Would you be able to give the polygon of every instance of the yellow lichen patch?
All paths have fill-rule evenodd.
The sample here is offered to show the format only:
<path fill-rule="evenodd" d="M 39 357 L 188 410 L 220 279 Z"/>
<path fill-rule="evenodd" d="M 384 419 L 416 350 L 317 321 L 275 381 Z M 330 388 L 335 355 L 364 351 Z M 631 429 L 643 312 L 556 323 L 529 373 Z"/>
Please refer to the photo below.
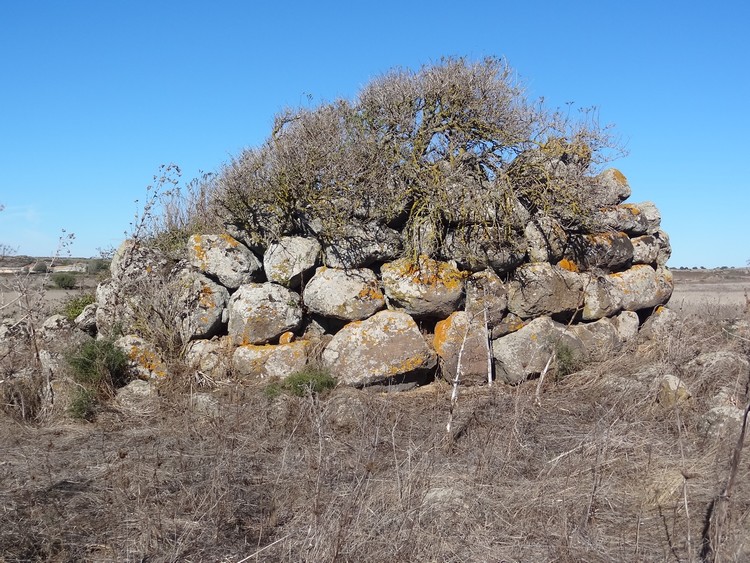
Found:
<path fill-rule="evenodd" d="M 623 173 L 620 170 L 616 169 L 612 169 L 612 174 L 614 181 L 621 185 L 623 185 L 627 184 L 627 179 Z"/>
<path fill-rule="evenodd" d="M 424 362 L 424 358 L 420 356 L 413 356 L 404 360 L 398 364 L 394 364 L 387 369 L 387 375 L 391 376 L 408 373 L 422 367 Z"/>
<path fill-rule="evenodd" d="M 205 268 L 204 267 L 206 260 L 206 252 L 203 247 L 203 243 L 201 235 L 193 235 L 193 250 L 196 258 L 201 264 L 201 268 Z"/>
<path fill-rule="evenodd" d="M 292 342 L 293 342 L 295 336 L 293 332 L 289 331 L 288 331 L 284 333 L 279 337 L 279 344 L 288 344 Z"/>
<path fill-rule="evenodd" d="M 238 247 L 240 243 L 235 239 L 228 234 L 223 234 L 219 235 L 230 248 L 234 248 Z"/>
<path fill-rule="evenodd" d="M 580 271 L 578 265 L 574 262 L 568 259 L 561 259 L 557 264 L 557 266 L 568 271 L 576 273 Z"/>
<path fill-rule="evenodd" d="M 214 293 L 211 287 L 207 285 L 202 285 L 199 296 L 199 306 L 204 309 L 209 309 L 214 307 L 215 305 L 213 298 Z"/>
<path fill-rule="evenodd" d="M 446 344 L 448 343 L 454 322 L 456 319 L 456 312 L 447 318 L 438 322 L 435 326 L 434 333 L 433 344 L 435 349 L 440 356 L 444 356 Z"/>
<path fill-rule="evenodd" d="M 427 285 L 441 285 L 449 289 L 454 289 L 461 286 L 470 273 L 458 270 L 456 267 L 446 262 L 437 261 L 425 255 L 420 255 L 418 260 L 405 259 L 401 259 L 383 266 L 386 269 L 391 269 L 400 277 L 408 278 L 416 284 Z"/>
<path fill-rule="evenodd" d="M 166 371 L 163 363 L 156 353 L 150 350 L 133 346 L 129 353 L 130 360 L 140 367 L 148 371 L 156 377 L 166 377 Z"/>
<path fill-rule="evenodd" d="M 631 212 L 632 215 L 639 215 L 641 214 L 641 210 L 636 206 L 638 205 L 630 204 L 623 204 L 619 207 L 621 207 Z"/>
<path fill-rule="evenodd" d="M 357 296 L 358 299 L 367 300 L 380 300 L 384 299 L 383 293 L 380 290 L 376 282 L 373 281 L 365 285 L 360 291 Z"/>

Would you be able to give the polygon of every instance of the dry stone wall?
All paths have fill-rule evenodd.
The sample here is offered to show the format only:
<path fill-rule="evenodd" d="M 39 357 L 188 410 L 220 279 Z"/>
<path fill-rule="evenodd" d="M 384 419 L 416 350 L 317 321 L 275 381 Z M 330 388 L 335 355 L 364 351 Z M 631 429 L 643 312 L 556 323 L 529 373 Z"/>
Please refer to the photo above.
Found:
<path fill-rule="evenodd" d="M 344 227 L 336 241 L 316 236 L 315 218 L 309 218 L 305 232 L 289 232 L 265 248 L 245 246 L 242 232 L 192 235 L 185 259 L 167 270 L 163 260 L 132 240 L 125 243 L 112 263 L 113 279 L 100 287 L 96 319 L 99 332 L 106 335 L 116 330 L 142 338 L 125 340 L 131 358 L 149 357 L 140 372 L 154 378 L 158 343 L 143 341 L 144 304 L 158 288 L 172 289 L 174 307 L 170 313 L 188 347 L 188 364 L 217 378 L 232 373 L 242 377 L 283 377 L 313 361 L 326 367 L 341 384 L 356 386 L 428 381 L 437 376 L 451 380 L 458 375 L 463 383 L 484 384 L 490 378 L 514 384 L 541 373 L 551 355 L 563 348 L 581 360 L 601 360 L 634 337 L 653 309 L 669 300 L 674 283 L 666 263 L 670 254 L 669 237 L 660 229 L 660 215 L 653 203 L 625 203 L 631 192 L 624 175 L 611 168 L 591 180 L 589 199 L 594 205 L 581 222 L 533 210 L 516 201 L 515 223 L 509 231 L 494 223 L 454 224 L 443 232 L 408 230 L 397 224 L 381 224 L 361 218 Z M 403 257 L 406 237 L 422 236 L 424 254 Z"/>

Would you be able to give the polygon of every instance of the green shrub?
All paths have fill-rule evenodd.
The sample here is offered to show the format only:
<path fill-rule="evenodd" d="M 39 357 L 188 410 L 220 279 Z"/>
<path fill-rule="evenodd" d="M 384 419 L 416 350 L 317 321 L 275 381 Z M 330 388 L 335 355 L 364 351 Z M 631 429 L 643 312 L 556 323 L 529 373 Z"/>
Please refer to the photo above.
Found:
<path fill-rule="evenodd" d="M 124 351 L 117 347 L 112 339 L 104 339 L 100 340 L 89 340 L 82 344 L 80 348 L 67 356 L 67 363 L 71 367 L 75 381 L 89 388 L 110 392 L 114 389 L 122 386 L 127 383 L 127 376 L 128 358 Z"/>
<path fill-rule="evenodd" d="M 52 281 L 58 288 L 63 289 L 71 289 L 75 288 L 77 281 L 76 277 L 74 274 L 67 272 L 60 272 L 55 274 L 51 277 Z"/>
<path fill-rule="evenodd" d="M 97 403 L 95 393 L 87 388 L 82 387 L 77 389 L 71 400 L 67 410 L 69 415 L 76 419 L 87 420 L 92 420 L 94 416 Z"/>
<path fill-rule="evenodd" d="M 48 269 L 48 264 L 42 261 L 37 261 L 32 268 L 33 273 L 46 273 Z"/>
<path fill-rule="evenodd" d="M 573 373 L 580 369 L 581 364 L 579 356 L 571 347 L 564 343 L 560 342 L 556 346 L 557 373 L 558 377 L 564 377 Z"/>
<path fill-rule="evenodd" d="M 283 390 L 281 384 L 277 381 L 273 381 L 264 387 L 263 392 L 266 397 L 271 401 L 275 399 L 280 396 Z"/>
<path fill-rule="evenodd" d="M 293 373 L 284 380 L 282 384 L 282 388 L 297 396 L 305 396 L 308 394 L 318 394 L 336 387 L 336 381 L 330 374 L 329 370 L 311 366 L 307 366 L 301 370 Z"/>
<path fill-rule="evenodd" d="M 63 314 L 68 320 L 73 321 L 78 317 L 86 306 L 95 302 L 95 296 L 92 294 L 83 294 L 85 295 L 75 296 L 68 299 L 62 304 L 61 314 Z"/>

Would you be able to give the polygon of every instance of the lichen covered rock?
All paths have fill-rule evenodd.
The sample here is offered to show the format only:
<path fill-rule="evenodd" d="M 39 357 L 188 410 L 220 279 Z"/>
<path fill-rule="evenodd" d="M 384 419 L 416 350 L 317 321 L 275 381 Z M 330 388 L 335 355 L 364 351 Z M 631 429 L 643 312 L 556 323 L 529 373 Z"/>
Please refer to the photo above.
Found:
<path fill-rule="evenodd" d="M 373 271 L 368 269 L 360 269 L 344 270 L 322 267 L 317 269 L 315 274 L 305 287 L 304 296 L 304 303 L 308 310 L 326 317 L 350 321 L 365 319 L 385 307 L 385 298 L 379 286 L 377 277 Z"/>
<path fill-rule="evenodd" d="M 630 238 L 626 233 L 615 231 L 601 233 L 580 235 L 576 234 L 569 237 L 569 259 L 575 262 L 581 272 L 597 268 L 609 271 L 615 271 L 628 267 L 633 260 L 634 248 Z"/>
<path fill-rule="evenodd" d="M 654 307 L 666 303 L 671 296 L 673 288 L 673 280 L 671 272 L 665 268 L 655 269 L 648 265 L 635 265 L 630 269 L 608 275 L 608 279 L 614 287 L 618 295 L 622 309 L 633 311 Z"/>
<path fill-rule="evenodd" d="M 263 266 L 268 280 L 287 287 L 299 287 L 304 276 L 318 264 L 321 248 L 320 244 L 316 239 L 300 237 L 282 237 L 279 241 L 270 245 L 263 256 Z"/>
<path fill-rule="evenodd" d="M 187 246 L 189 263 L 203 273 L 214 278 L 227 289 L 236 289 L 242 284 L 252 282 L 262 267 L 260 262 L 254 254 L 244 245 L 228 234 L 209 234 L 205 235 L 191 235 Z"/>
<path fill-rule="evenodd" d="M 507 287 L 499 276 L 491 268 L 472 274 L 466 283 L 465 311 L 478 322 L 484 322 L 485 316 L 490 329 L 501 323 L 507 310 Z"/>
<path fill-rule="evenodd" d="M 631 193 L 631 189 L 626 177 L 618 169 L 611 168 L 604 171 L 593 179 L 592 192 L 591 196 L 594 204 L 599 207 L 612 206 L 620 204 L 630 197 Z"/>
<path fill-rule="evenodd" d="M 291 343 L 274 345 L 256 345 L 248 344 L 237 347 L 232 357 L 232 364 L 235 374 L 244 377 L 269 377 L 284 378 L 295 372 L 304 368 L 308 361 L 308 351 L 312 342 L 305 340 L 300 340 Z"/>
<path fill-rule="evenodd" d="M 518 268 L 510 285 L 508 295 L 508 310 L 522 318 L 529 318 L 547 315 L 564 314 L 574 313 L 578 308 L 583 296 L 583 285 L 580 275 L 560 267 L 551 265 L 547 263 L 534 263 L 524 265 Z"/>
<path fill-rule="evenodd" d="M 322 361 L 340 383 L 353 386 L 362 386 L 391 381 L 395 383 L 411 378 L 419 378 L 433 370 L 437 363 L 437 356 L 424 340 L 414 320 L 406 313 L 395 311 L 382 311 L 365 320 L 349 323 L 335 335 L 322 354 Z"/>
<path fill-rule="evenodd" d="M 223 324 L 224 311 L 229 299 L 228 290 L 223 286 L 196 272 L 184 271 L 176 279 L 179 290 L 183 313 L 181 320 L 181 336 L 185 342 L 199 338 L 209 338 L 218 333 Z"/>
<path fill-rule="evenodd" d="M 580 339 L 565 330 L 565 325 L 553 321 L 550 317 L 542 316 L 533 320 L 519 330 L 493 341 L 492 346 L 496 379 L 511 384 L 516 384 L 542 372 L 553 353 L 562 347 L 566 348 L 574 355 L 583 355 L 585 350 L 584 346 Z"/>
<path fill-rule="evenodd" d="M 300 295 L 279 285 L 271 283 L 252 283 L 243 285 L 231 296 L 228 307 L 229 315 L 228 332 L 234 343 L 238 345 L 251 344 L 263 344 L 275 339 L 285 332 L 297 330 L 302 320 L 302 311 Z"/>
<path fill-rule="evenodd" d="M 382 282 L 390 304 L 417 318 L 431 317 L 436 318 L 445 318 L 459 308 L 463 296 L 466 274 L 451 264 L 434 260 L 422 254 L 416 261 L 405 258 L 384 264 L 381 268 Z"/>
<path fill-rule="evenodd" d="M 166 377 L 167 373 L 167 367 L 158 349 L 151 343 L 135 335 L 126 335 L 116 340 L 114 344 L 124 351 L 129 360 L 129 368 L 134 377 L 144 380 L 159 379 Z"/>
<path fill-rule="evenodd" d="M 547 262 L 554 263 L 563 258 L 568 242 L 568 235 L 556 219 L 546 216 L 538 216 L 527 224 L 524 232 L 527 243 L 527 253 L 530 262 Z"/>
<path fill-rule="evenodd" d="M 433 343 L 436 351 L 440 358 L 441 374 L 448 382 L 454 380 L 460 363 L 459 381 L 463 384 L 477 384 L 486 383 L 488 378 L 488 356 L 490 371 L 492 363 L 492 353 L 489 345 L 488 334 L 483 324 L 476 321 L 472 322 L 470 315 L 462 311 L 458 311 L 436 324 Z"/>

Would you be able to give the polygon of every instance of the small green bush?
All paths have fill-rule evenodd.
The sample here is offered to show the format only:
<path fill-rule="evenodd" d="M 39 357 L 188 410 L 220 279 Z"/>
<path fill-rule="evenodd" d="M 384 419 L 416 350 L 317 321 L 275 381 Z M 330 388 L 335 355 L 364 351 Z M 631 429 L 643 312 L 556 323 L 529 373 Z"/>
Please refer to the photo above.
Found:
<path fill-rule="evenodd" d="M 277 381 L 273 381 L 265 386 L 263 390 L 264 395 L 271 401 L 272 401 L 280 396 L 283 390 L 281 384 Z"/>
<path fill-rule="evenodd" d="M 77 389 L 71 400 L 67 410 L 69 415 L 76 419 L 87 420 L 92 420 L 94 416 L 97 402 L 95 392 L 83 387 Z"/>
<path fill-rule="evenodd" d="M 77 280 L 74 274 L 67 272 L 60 272 L 55 274 L 51 277 L 52 281 L 58 288 L 63 289 L 71 289 L 75 288 Z"/>
<path fill-rule="evenodd" d="M 48 264 L 42 261 L 37 261 L 32 268 L 33 273 L 46 273 L 48 268 Z"/>
<path fill-rule="evenodd" d="M 558 377 L 564 377 L 573 373 L 580 369 L 581 363 L 577 353 L 569 346 L 567 344 L 560 342 L 556 346 L 557 373 Z"/>
<path fill-rule="evenodd" d="M 73 321 L 78 317 L 86 306 L 95 302 L 95 298 L 94 294 L 83 294 L 85 295 L 75 296 L 68 299 L 62 304 L 61 314 L 63 314 L 68 320 Z"/>
<path fill-rule="evenodd" d="M 329 370 L 311 366 L 307 366 L 301 370 L 293 373 L 284 380 L 282 384 L 282 388 L 297 396 L 305 396 L 308 394 L 318 394 L 336 387 L 336 381 L 330 374 Z"/>
<path fill-rule="evenodd" d="M 72 370 L 75 381 L 89 388 L 101 390 L 111 390 L 122 386 L 127 383 L 127 376 L 128 358 L 124 351 L 117 347 L 112 339 L 104 339 L 100 340 L 90 340 L 82 344 L 80 348 L 67 356 L 67 361 Z"/>

